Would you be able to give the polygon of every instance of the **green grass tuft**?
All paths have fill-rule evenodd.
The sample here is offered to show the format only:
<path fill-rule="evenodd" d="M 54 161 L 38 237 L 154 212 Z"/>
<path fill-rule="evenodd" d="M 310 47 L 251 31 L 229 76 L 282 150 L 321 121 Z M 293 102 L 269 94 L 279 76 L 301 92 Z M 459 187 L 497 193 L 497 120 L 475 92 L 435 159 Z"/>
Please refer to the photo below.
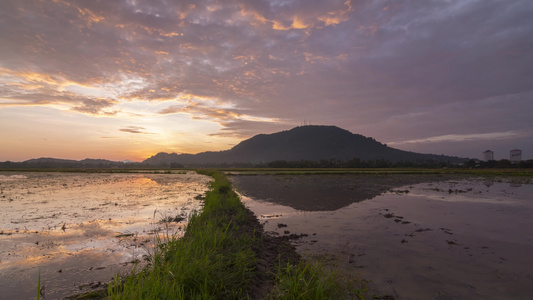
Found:
<path fill-rule="evenodd" d="M 363 299 L 366 293 L 366 289 L 360 281 L 348 275 L 342 275 L 337 271 L 329 269 L 321 262 L 301 260 L 296 266 L 289 263 L 284 265 L 280 263 L 277 266 L 276 281 L 274 288 L 270 291 L 269 298 L 272 299 Z"/>

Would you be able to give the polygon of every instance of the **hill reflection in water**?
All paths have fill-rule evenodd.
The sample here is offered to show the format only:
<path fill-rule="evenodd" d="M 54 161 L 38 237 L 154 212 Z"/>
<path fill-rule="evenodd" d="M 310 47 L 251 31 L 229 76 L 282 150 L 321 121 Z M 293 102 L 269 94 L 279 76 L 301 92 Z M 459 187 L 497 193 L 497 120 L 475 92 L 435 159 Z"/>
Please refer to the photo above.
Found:
<path fill-rule="evenodd" d="M 412 175 L 408 174 L 396 175 L 376 175 L 370 174 L 336 175 L 242 175 L 232 176 L 231 180 L 236 189 L 245 196 L 260 201 L 265 201 L 293 208 L 302 211 L 335 211 L 353 203 L 371 199 L 393 189 L 405 186 L 428 182 L 444 181 L 452 177 L 444 175 Z"/>

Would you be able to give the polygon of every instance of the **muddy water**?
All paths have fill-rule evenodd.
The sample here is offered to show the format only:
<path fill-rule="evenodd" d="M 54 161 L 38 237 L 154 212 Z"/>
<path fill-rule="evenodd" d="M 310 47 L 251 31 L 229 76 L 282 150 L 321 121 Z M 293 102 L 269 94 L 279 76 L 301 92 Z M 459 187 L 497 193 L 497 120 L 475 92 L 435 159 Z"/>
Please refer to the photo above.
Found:
<path fill-rule="evenodd" d="M 533 185 L 530 180 L 514 180 L 436 176 L 438 177 L 397 175 L 375 176 L 364 175 L 280 176 L 259 175 L 255 176 L 232 176 L 232 181 L 248 207 L 252 209 L 264 224 L 266 230 L 278 235 L 295 234 L 307 234 L 296 242 L 298 250 L 306 256 L 325 258 L 329 263 L 353 275 L 369 280 L 369 286 L 381 295 L 388 295 L 401 299 L 533 299 Z"/>
<path fill-rule="evenodd" d="M 201 209 L 201 201 L 194 199 L 199 195 L 204 195 L 211 178 L 194 173 L 178 174 L 93 174 L 71 173 L 18 173 L 6 172 L 0 174 L 0 299 L 34 299 L 36 295 L 39 270 L 41 275 L 41 283 L 45 285 L 45 299 L 56 299 L 95 288 L 108 281 L 117 272 L 129 272 L 138 260 L 142 266 L 144 256 L 152 251 L 156 232 L 162 236 L 183 234 L 188 217 L 193 211 Z"/>

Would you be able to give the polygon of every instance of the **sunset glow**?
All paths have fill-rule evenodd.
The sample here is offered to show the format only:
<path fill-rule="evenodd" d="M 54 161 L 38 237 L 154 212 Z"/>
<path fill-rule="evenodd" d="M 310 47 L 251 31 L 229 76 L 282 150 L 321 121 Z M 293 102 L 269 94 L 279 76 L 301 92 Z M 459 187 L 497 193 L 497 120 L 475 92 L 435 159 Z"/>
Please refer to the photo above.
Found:
<path fill-rule="evenodd" d="M 0 3 L 0 161 L 20 161 L 41 157 L 73 159 L 96 158 L 140 161 L 159 152 L 194 153 L 227 149 L 256 134 L 286 130 L 306 122 L 318 125 L 335 125 L 403 150 L 478 158 L 485 149 L 495 150 L 497 159 L 508 158 L 509 149 L 522 149 L 525 159 L 533 158 L 533 38 L 533 3 L 529 1 L 484 1 L 470 0 L 405 2 L 345 0 L 325 1 L 131 1 L 7 0 Z"/>

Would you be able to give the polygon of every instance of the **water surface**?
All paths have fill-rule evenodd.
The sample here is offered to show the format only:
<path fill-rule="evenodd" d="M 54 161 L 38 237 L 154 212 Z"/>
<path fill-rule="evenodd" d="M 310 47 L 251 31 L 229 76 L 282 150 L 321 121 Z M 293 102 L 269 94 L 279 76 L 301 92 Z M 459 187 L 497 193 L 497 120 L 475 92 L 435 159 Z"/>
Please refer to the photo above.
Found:
<path fill-rule="evenodd" d="M 41 273 L 41 281 L 45 286 L 46 299 L 55 299 L 95 288 L 108 281 L 117 272 L 128 272 L 137 260 L 143 263 L 143 257 L 153 250 L 155 234 L 180 236 L 184 231 L 188 217 L 192 211 L 201 209 L 201 201 L 197 200 L 207 189 L 210 178 L 193 172 L 182 174 L 98 174 L 76 173 L 22 173 L 0 172 L 0 296 L 9 299 L 35 299 L 39 269 Z"/>
<path fill-rule="evenodd" d="M 248 207 L 252 209 L 264 224 L 266 230 L 278 235 L 299 234 L 308 235 L 298 241 L 297 248 L 304 255 L 326 257 L 328 261 L 354 276 L 360 276 L 370 281 L 369 286 L 383 294 L 393 296 L 397 299 L 533 299 L 533 198 L 533 186 L 530 180 L 477 178 L 458 176 L 398 175 L 257 175 L 253 176 L 231 176 L 232 181 Z"/>

